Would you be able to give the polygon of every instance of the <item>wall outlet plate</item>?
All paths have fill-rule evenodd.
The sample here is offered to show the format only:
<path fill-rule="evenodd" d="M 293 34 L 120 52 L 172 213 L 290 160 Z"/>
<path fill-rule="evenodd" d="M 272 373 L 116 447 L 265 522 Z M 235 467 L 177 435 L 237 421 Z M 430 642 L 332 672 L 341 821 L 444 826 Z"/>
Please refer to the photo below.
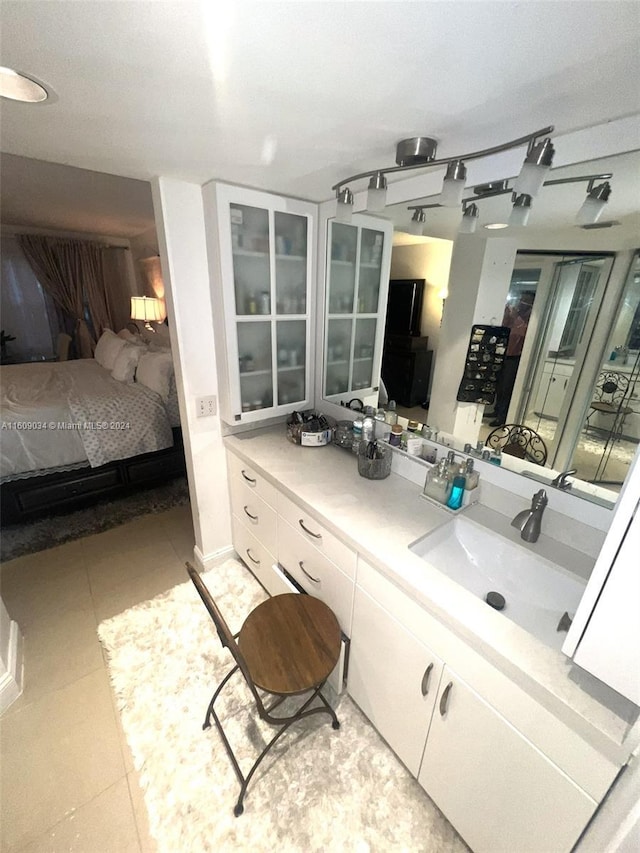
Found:
<path fill-rule="evenodd" d="M 217 399 L 215 395 L 205 396 L 196 398 L 196 405 L 197 417 L 208 417 L 215 416 L 217 412 Z"/>

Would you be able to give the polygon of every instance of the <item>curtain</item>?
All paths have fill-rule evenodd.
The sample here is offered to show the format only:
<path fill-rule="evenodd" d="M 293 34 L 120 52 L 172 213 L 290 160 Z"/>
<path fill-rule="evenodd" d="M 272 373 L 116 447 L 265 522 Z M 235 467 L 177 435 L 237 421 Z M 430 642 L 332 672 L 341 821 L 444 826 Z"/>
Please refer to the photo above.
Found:
<path fill-rule="evenodd" d="M 55 304 L 47 292 L 43 289 L 14 237 L 2 235 L 1 267 L 0 314 L 2 318 L 2 329 L 17 339 L 8 344 L 6 357 L 19 362 L 52 358 L 55 353 L 55 344 L 60 328 Z"/>
<path fill-rule="evenodd" d="M 41 284 L 61 310 L 74 320 L 73 334 L 76 351 L 81 358 L 92 358 L 95 341 L 86 322 L 89 317 L 96 338 L 100 336 L 104 329 L 113 325 L 106 298 L 103 264 L 103 252 L 108 250 L 101 245 L 83 241 L 58 239 L 37 235 L 17 235 L 18 242 Z"/>
<path fill-rule="evenodd" d="M 126 327 L 131 318 L 130 299 L 132 295 L 129 276 L 127 265 L 126 248 L 111 247 L 104 250 L 102 255 L 104 282 L 108 311 L 112 322 L 112 330 L 117 332 Z"/>

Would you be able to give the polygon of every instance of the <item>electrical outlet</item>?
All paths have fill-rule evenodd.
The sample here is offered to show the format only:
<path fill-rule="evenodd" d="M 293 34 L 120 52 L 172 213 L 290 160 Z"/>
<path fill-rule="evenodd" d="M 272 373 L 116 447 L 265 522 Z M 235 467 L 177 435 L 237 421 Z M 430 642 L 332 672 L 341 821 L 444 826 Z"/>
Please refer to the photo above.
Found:
<path fill-rule="evenodd" d="M 216 415 L 217 409 L 216 402 L 217 402 L 215 394 L 208 396 L 204 396 L 196 399 L 197 417 L 208 417 Z"/>

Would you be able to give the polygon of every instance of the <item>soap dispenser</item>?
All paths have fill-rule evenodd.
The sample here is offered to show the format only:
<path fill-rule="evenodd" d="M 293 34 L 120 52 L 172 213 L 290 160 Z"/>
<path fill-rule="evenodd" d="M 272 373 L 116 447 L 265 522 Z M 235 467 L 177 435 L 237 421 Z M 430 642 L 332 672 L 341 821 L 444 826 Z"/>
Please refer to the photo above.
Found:
<path fill-rule="evenodd" d="M 471 458 L 467 458 L 465 465 L 465 488 L 468 492 L 474 489 L 478 486 L 479 480 L 479 473 L 474 468 L 474 460 Z"/>
<path fill-rule="evenodd" d="M 435 465 L 429 470 L 427 474 L 423 491 L 424 495 L 445 505 L 450 495 L 452 484 L 447 471 L 447 459 L 442 459 L 437 466 Z"/>
<path fill-rule="evenodd" d="M 446 504 L 450 509 L 457 510 L 461 508 L 463 503 L 465 487 L 465 468 L 462 464 L 453 479 L 451 492 Z"/>

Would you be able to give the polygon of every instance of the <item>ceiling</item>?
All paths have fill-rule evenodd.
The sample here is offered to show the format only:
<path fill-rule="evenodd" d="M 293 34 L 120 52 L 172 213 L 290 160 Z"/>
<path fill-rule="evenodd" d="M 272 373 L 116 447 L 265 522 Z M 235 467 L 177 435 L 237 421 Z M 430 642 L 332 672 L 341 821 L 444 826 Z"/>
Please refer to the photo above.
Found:
<path fill-rule="evenodd" d="M 474 2 L 284 2 L 124 0 L 113 2 L 4 0 L 0 5 L 3 64 L 31 74 L 54 91 L 52 101 L 33 106 L 3 100 L 0 145 L 2 152 L 142 180 L 163 175 L 201 183 L 218 178 L 319 201 L 331 197 L 331 185 L 349 174 L 393 162 L 395 143 L 405 137 L 426 133 L 440 139 L 439 155 L 445 157 L 505 141 L 552 123 L 558 135 L 640 112 L 640 54 L 637 49 L 640 7 L 637 2 L 516 2 L 509 0 Z"/>

